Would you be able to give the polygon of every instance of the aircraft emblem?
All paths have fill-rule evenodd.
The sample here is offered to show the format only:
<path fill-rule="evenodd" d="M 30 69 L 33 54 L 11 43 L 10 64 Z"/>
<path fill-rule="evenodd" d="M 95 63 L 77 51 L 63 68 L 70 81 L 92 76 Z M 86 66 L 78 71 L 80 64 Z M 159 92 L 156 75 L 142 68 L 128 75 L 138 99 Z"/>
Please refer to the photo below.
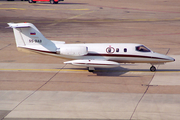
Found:
<path fill-rule="evenodd" d="M 106 48 L 106 52 L 109 53 L 114 53 L 115 51 L 116 50 L 112 47 L 110 46 Z"/>

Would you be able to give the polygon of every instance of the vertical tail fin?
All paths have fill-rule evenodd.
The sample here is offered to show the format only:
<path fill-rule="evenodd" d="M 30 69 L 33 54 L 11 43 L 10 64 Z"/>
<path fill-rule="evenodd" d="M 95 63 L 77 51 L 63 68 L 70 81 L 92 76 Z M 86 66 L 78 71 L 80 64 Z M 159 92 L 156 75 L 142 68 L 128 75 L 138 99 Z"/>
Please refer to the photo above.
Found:
<path fill-rule="evenodd" d="M 43 46 L 49 43 L 53 43 L 51 41 L 45 38 L 42 34 L 33 24 L 29 23 L 8 23 L 9 27 L 12 28 L 13 28 L 15 38 L 17 47 L 23 47 L 31 45 L 43 45 Z"/>

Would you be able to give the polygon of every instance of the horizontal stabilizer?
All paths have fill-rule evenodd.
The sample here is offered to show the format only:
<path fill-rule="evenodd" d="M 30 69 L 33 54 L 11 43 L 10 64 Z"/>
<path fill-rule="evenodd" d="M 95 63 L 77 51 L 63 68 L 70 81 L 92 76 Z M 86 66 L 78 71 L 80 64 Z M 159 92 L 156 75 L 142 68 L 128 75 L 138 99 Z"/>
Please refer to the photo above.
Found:
<path fill-rule="evenodd" d="M 74 60 L 70 61 L 64 62 L 66 64 L 70 64 L 78 66 L 89 67 L 102 68 L 106 68 L 119 67 L 120 64 L 116 62 L 103 60 Z"/>
<path fill-rule="evenodd" d="M 30 24 L 26 23 L 22 23 L 18 24 L 14 23 L 8 23 L 9 27 L 7 28 L 29 28 L 30 26 Z"/>

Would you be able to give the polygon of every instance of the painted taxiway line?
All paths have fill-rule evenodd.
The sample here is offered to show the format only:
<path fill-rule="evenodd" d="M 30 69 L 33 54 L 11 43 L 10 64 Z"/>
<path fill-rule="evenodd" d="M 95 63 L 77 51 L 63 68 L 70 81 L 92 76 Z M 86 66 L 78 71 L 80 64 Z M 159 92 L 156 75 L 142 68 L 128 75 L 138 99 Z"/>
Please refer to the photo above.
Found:
<path fill-rule="evenodd" d="M 70 71 L 75 72 L 80 72 L 84 71 L 86 72 L 89 70 L 81 70 L 77 69 L 79 70 L 75 69 L 6 69 L 2 68 L 4 69 L 0 69 L 0 71 L 20 71 L 18 72 L 23 71 L 30 71 L 34 72 L 32 71 L 45 72 L 53 72 L 62 71 L 66 72 Z M 140 70 L 136 69 L 138 70 L 134 70 L 128 69 L 130 70 L 95 70 L 95 72 L 129 72 L 144 73 L 155 73 L 148 70 Z M 158 70 L 155 72 L 160 73 L 175 73 L 180 72 L 180 70 Z"/>
<path fill-rule="evenodd" d="M 46 72 L 51 72 L 64 71 L 88 71 L 86 70 L 80 70 L 66 69 L 0 69 L 0 71 L 33 71 Z"/>
<path fill-rule="evenodd" d="M 27 9 L 21 8 L 0 8 L 0 10 L 25 10 Z"/>
<path fill-rule="evenodd" d="M 64 10 L 77 11 L 86 11 L 91 10 L 86 8 L 82 9 L 33 9 L 19 8 L 0 8 L 0 10 L 46 10 L 51 11 L 60 10 Z"/>
<path fill-rule="evenodd" d="M 116 19 L 112 20 L 108 19 L 102 19 L 86 20 L 80 20 L 74 19 L 72 18 L 76 18 L 83 15 L 87 15 L 85 14 L 96 12 L 94 11 L 90 11 L 88 12 L 74 16 L 70 17 L 71 18 L 57 20 L 43 21 L 27 20 L 28 22 L 39 23 L 63 23 L 61 22 L 68 23 L 74 22 L 79 23 L 86 23 L 84 22 L 89 23 L 123 23 L 130 22 L 128 23 L 135 22 L 169 22 L 176 21 L 180 21 L 180 18 L 164 19 Z M 23 22 L 20 20 L 16 21 L 18 20 L 14 21 L 17 22 Z M 1 23 L 7 23 L 5 22 L 0 22 Z M 13 10 L 13 8 L 11 9 L 10 7 L 9 11 L 10 9 Z M 1 11 L 1 7 L 0 9 Z M 87 9 L 86 11 L 88 11 Z"/>
<path fill-rule="evenodd" d="M 88 12 L 85 13 L 81 14 L 80 14 L 67 18 L 67 20 L 76 18 L 81 16 L 95 12 L 96 11 L 92 11 Z"/>
<path fill-rule="evenodd" d="M 53 10 L 51 11 L 60 10 L 66 10 L 79 11 L 86 11 L 91 9 L 85 9 L 87 8 L 83 9 L 31 9 L 34 10 Z"/>

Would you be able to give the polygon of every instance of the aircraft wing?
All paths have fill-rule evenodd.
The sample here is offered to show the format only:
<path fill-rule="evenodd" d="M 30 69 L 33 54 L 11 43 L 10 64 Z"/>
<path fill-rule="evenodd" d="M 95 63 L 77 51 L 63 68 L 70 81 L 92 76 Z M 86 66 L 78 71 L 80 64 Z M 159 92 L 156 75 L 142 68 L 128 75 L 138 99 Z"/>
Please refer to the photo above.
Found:
<path fill-rule="evenodd" d="M 70 64 L 78 66 L 88 67 L 101 68 L 107 68 L 118 67 L 121 65 L 119 63 L 111 61 L 101 60 L 92 60 L 84 59 L 82 60 L 75 60 L 64 62 L 66 64 Z"/>

